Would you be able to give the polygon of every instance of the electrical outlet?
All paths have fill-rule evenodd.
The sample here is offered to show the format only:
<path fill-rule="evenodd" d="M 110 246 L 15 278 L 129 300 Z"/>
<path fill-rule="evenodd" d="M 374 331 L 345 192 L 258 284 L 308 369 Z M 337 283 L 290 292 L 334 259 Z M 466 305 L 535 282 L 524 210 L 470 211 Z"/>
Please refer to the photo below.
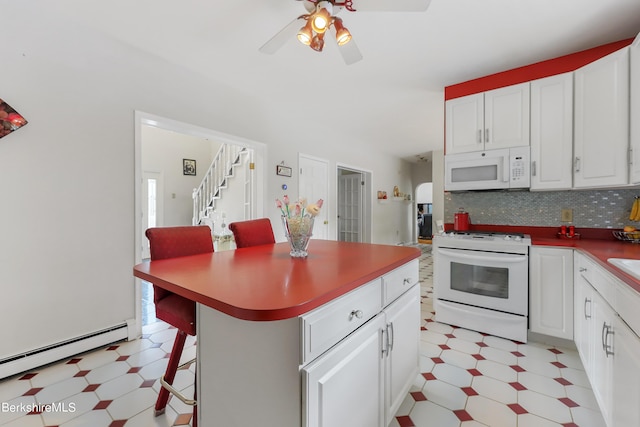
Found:
<path fill-rule="evenodd" d="M 573 220 L 573 213 L 572 209 L 566 208 L 561 210 L 561 221 L 564 222 L 572 222 Z"/>

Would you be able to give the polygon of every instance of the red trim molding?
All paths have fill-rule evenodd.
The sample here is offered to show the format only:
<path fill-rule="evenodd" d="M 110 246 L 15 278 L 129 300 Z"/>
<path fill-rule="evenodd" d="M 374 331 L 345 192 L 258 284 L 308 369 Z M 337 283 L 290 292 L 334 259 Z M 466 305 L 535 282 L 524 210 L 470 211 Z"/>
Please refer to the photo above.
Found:
<path fill-rule="evenodd" d="M 445 87 L 445 100 L 447 100 L 529 81 L 576 70 L 585 65 L 631 44 L 635 39 L 631 38 L 615 42 L 567 55 L 521 67 L 498 73 L 450 86 Z"/>

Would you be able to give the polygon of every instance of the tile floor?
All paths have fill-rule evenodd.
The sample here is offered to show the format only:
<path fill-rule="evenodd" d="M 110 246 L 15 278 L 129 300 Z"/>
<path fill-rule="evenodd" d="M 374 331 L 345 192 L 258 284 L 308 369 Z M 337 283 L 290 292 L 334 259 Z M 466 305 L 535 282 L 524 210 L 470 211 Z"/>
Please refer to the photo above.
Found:
<path fill-rule="evenodd" d="M 555 348 L 533 343 L 526 345 L 434 322 L 431 302 L 432 284 L 431 245 L 421 245 L 423 252 L 420 265 L 423 314 L 421 372 L 392 423 L 391 427 L 482 427 L 500 427 L 605 426 L 575 350 Z M 163 374 L 176 330 L 155 319 L 150 295 L 146 290 L 143 294 L 145 324 L 142 338 L 132 342 L 122 342 L 0 381 L 0 426 L 39 427 L 47 426 L 134 427 L 178 426 L 191 424 L 191 409 L 176 399 L 171 399 L 165 415 L 153 417 L 153 407 L 159 386 L 158 378 Z M 176 384 L 177 388 L 193 393 L 193 365 L 177 373 Z M 182 360 L 188 360 L 195 355 L 195 338 L 190 337 Z"/>

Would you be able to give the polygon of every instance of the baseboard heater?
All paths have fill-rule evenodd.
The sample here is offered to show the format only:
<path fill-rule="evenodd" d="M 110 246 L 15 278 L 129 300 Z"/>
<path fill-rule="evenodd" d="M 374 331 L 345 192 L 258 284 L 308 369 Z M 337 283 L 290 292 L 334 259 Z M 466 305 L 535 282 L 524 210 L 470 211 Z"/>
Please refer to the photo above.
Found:
<path fill-rule="evenodd" d="M 0 360 L 0 379 L 2 379 L 51 363 L 112 343 L 128 338 L 128 323 L 123 323 L 98 331 L 71 339 L 16 355 Z"/>

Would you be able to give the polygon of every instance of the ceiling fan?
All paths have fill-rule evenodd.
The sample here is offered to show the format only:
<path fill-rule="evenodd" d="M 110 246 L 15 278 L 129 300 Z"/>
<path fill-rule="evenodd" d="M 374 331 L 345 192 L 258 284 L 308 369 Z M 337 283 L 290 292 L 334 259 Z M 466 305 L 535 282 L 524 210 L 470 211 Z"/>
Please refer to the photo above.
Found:
<path fill-rule="evenodd" d="M 323 50 L 325 36 L 327 32 L 335 39 L 342 57 L 348 66 L 362 59 L 362 54 L 352 38 L 351 34 L 337 15 L 343 8 L 350 12 L 363 11 L 425 11 L 428 7 L 431 0 L 298 0 L 302 1 L 307 13 L 297 17 L 276 34 L 259 49 L 262 53 L 273 54 L 297 33 L 297 37 L 300 42 L 319 52 Z"/>

